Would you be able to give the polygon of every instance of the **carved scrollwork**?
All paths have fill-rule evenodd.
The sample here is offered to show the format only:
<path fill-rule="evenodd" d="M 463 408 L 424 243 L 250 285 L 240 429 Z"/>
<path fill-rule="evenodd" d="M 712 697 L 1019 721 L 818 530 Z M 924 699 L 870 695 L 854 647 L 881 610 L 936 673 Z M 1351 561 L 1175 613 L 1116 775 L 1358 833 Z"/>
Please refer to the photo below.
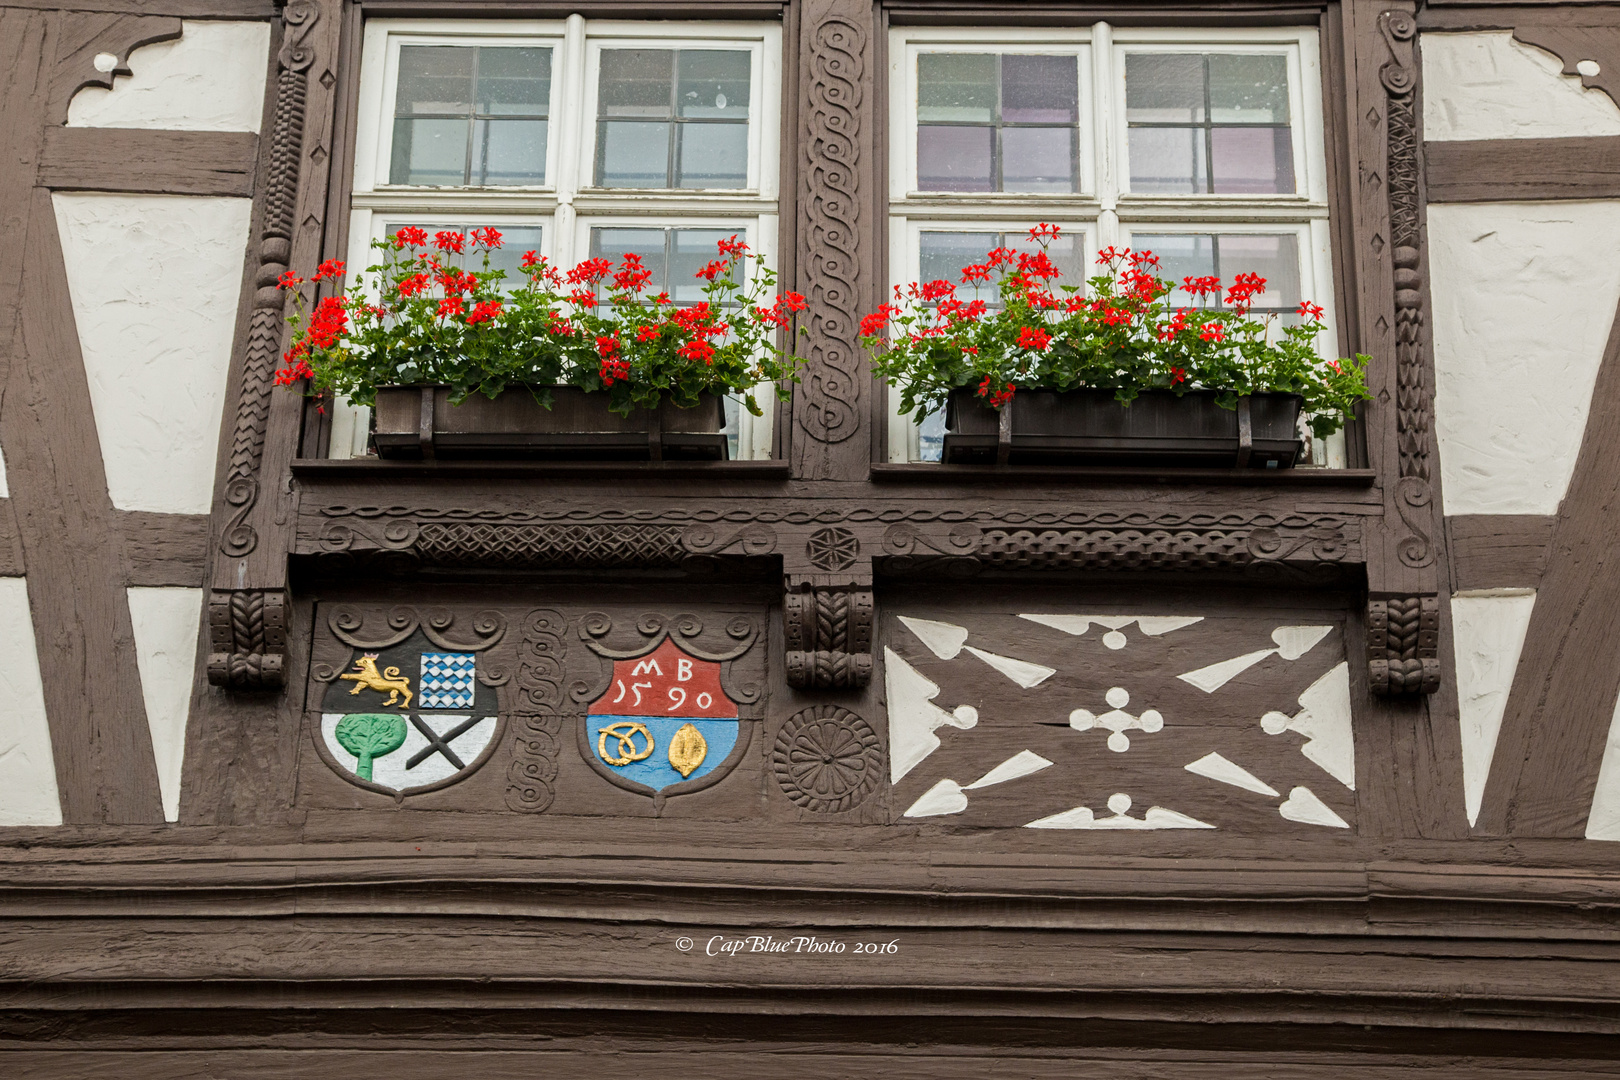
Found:
<path fill-rule="evenodd" d="M 861 805 L 879 785 L 883 771 L 883 753 L 878 735 L 861 716 L 833 706 L 816 706 L 794 714 L 783 724 L 773 748 L 772 763 L 773 773 L 784 794 L 798 806 L 819 813 L 840 813 Z"/>
<path fill-rule="evenodd" d="M 521 813 L 543 813 L 553 802 L 561 726 L 562 687 L 567 646 L 567 619 L 555 609 L 534 609 L 523 620 L 523 638 L 518 650 L 514 720 L 513 758 L 507 770 L 508 785 L 505 797 L 508 808 Z"/>
<path fill-rule="evenodd" d="M 703 555 L 716 555 L 737 552 L 747 555 L 763 555 L 776 551 L 777 537 L 775 530 L 763 523 L 755 522 L 738 529 L 721 532 L 708 523 L 699 523 L 687 527 L 680 532 L 679 543 L 688 553 Z"/>
<path fill-rule="evenodd" d="M 465 624 L 474 637 L 469 641 L 457 640 L 449 634 L 458 619 L 454 612 L 446 611 L 429 612 L 426 618 L 409 606 L 399 606 L 391 609 L 382 621 L 386 627 L 378 636 L 367 636 L 367 613 L 353 607 L 339 604 L 328 614 L 328 626 L 334 637 L 353 648 L 375 651 L 394 646 L 405 640 L 418 630 L 436 647 L 455 652 L 477 652 L 489 649 L 501 641 L 507 629 L 506 617 L 494 609 L 479 611 Z"/>
<path fill-rule="evenodd" d="M 653 613 L 645 613 L 637 619 L 634 627 L 643 640 L 626 648 L 614 648 L 605 642 L 614 630 L 614 621 L 605 612 L 595 611 L 582 616 L 579 622 L 579 637 L 586 647 L 599 656 L 612 660 L 633 659 L 653 650 L 667 637 L 673 637 L 682 650 L 699 659 L 721 663 L 739 658 L 751 648 L 758 636 L 759 626 L 751 616 L 739 615 L 727 621 L 723 631 L 733 644 L 718 649 L 702 646 L 698 640 L 706 630 L 702 621 L 696 614 L 686 613 L 669 618 Z"/>
<path fill-rule="evenodd" d="M 858 342 L 860 201 L 858 178 L 867 34 L 855 21 L 830 13 L 808 29 L 808 100 L 805 116 L 802 183 L 805 196 L 802 243 L 807 256 L 810 334 L 810 357 L 796 412 L 801 430 L 820 443 L 837 443 L 860 431 L 860 386 L 864 371 Z"/>

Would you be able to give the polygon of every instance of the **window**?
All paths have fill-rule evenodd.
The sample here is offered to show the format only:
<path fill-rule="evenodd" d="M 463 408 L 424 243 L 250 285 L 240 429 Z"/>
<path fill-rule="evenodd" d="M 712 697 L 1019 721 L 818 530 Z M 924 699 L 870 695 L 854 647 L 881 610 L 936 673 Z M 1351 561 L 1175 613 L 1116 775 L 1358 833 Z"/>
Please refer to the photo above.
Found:
<path fill-rule="evenodd" d="M 701 299 L 693 272 L 715 256 L 715 241 L 737 235 L 768 259 L 774 254 L 778 219 L 781 33 L 779 24 L 714 22 L 618 22 L 574 17 L 557 21 L 368 20 L 365 26 L 349 244 L 349 265 L 360 269 L 372 262 L 367 244 L 408 224 L 435 231 L 494 226 L 508 242 L 493 262 L 514 279 L 522 252 L 534 249 L 564 267 L 593 256 L 640 252 L 655 273 L 655 290 L 668 290 L 678 303 Z M 755 391 L 767 414 L 759 419 L 727 401 L 732 458 L 769 457 L 774 397 Z M 368 411 L 342 406 L 334 411 L 332 456 L 364 453 Z"/>
<path fill-rule="evenodd" d="M 959 268 L 994 245 L 1027 246 L 1027 229 L 1043 220 L 1062 226 L 1061 243 L 1049 252 L 1070 285 L 1091 275 L 1096 251 L 1112 246 L 1150 248 L 1161 257 L 1166 277 L 1261 273 L 1269 284 L 1257 307 L 1288 318 L 1303 298 L 1328 308 L 1321 350 L 1335 352 L 1318 41 L 1313 28 L 1212 29 L 1120 28 L 1098 23 L 1082 29 L 904 28 L 890 32 L 890 275 L 895 283 L 959 277 Z M 893 414 L 889 426 L 890 461 L 938 461 L 944 417 L 910 418 Z M 1344 465 L 1343 434 L 1311 448 L 1317 464 Z"/>

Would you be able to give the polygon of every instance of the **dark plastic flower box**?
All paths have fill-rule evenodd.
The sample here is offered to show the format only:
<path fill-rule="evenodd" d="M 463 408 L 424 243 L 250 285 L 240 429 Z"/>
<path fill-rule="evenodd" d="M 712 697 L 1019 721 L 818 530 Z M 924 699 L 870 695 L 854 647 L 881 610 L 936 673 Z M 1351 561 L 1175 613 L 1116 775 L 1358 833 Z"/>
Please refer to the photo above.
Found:
<path fill-rule="evenodd" d="M 1115 400 L 1112 389 L 1067 391 L 1021 390 L 999 411 L 986 406 L 970 387 L 954 390 L 948 401 L 942 459 L 947 464 L 1117 465 L 1220 468 L 1293 468 L 1304 446 L 1298 430 L 1302 398 L 1294 394 L 1266 393 L 1240 398 L 1236 411 L 1218 406 L 1215 391 L 1189 391 L 1179 397 L 1168 391 L 1143 391 L 1129 407 Z"/>
<path fill-rule="evenodd" d="M 441 386 L 396 386 L 379 388 L 376 399 L 374 441 L 379 457 L 387 459 L 459 458 L 463 459 L 526 458 L 612 460 L 727 460 L 728 452 L 722 398 L 705 393 L 694 408 L 678 408 L 666 399 L 657 410 L 634 409 L 627 418 L 609 411 L 609 394 L 566 386 L 552 387 L 553 405 L 549 410 L 538 403 L 528 388 L 509 388 L 494 399 L 474 394 L 459 405 L 450 405 L 448 388 Z"/>

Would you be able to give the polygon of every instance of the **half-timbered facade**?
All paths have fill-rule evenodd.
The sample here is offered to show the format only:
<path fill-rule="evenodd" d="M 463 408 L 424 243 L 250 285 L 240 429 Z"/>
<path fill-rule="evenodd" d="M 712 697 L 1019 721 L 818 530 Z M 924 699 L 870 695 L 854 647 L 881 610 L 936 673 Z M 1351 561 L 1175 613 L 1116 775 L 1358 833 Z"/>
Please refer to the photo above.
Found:
<path fill-rule="evenodd" d="M 1620 1072 L 1620 258 L 1620 7 L 1588 2 L 797 0 L 0 0 L 0 1072 L 23 1077 L 556 1076 L 1532 1076 Z M 408 400 L 403 455 L 378 457 L 372 411 L 272 386 L 289 335 L 283 274 L 348 259 L 402 228 L 500 231 L 561 264 L 635 252 L 676 300 L 719 237 L 743 237 L 808 304 L 793 327 L 805 371 L 786 402 L 725 406 L 722 461 L 681 460 L 655 422 L 645 451 L 533 457 L 449 450 L 432 392 Z M 982 465 L 941 461 L 939 416 L 903 417 L 860 341 L 860 323 L 899 283 L 941 276 L 1044 221 L 1063 229 L 1052 258 L 1079 278 L 1107 246 L 1151 247 L 1187 275 L 1264 271 L 1271 308 L 1321 303 L 1332 355 L 1368 354 L 1371 401 L 1296 468 L 1020 464 L 1003 432 Z"/>

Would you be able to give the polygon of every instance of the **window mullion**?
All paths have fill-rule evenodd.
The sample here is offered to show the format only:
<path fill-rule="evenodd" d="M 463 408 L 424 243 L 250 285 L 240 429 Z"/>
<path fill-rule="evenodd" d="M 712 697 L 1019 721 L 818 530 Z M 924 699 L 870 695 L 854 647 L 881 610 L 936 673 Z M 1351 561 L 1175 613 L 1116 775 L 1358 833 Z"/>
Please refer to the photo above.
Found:
<path fill-rule="evenodd" d="M 1091 132 L 1096 160 L 1096 189 L 1101 208 L 1098 219 L 1098 242 L 1101 247 L 1116 246 L 1119 238 L 1118 198 L 1120 193 L 1119 164 L 1123 159 L 1125 133 L 1116 121 L 1116 113 L 1121 108 L 1114 71 L 1115 62 L 1111 23 L 1102 21 L 1093 25 L 1091 35 L 1092 87 Z"/>
<path fill-rule="evenodd" d="M 591 97 L 587 92 L 586 25 L 582 16 L 573 13 L 566 21 L 563 45 L 561 50 L 558 101 L 550 111 L 558 117 L 558 165 L 554 182 L 557 200 L 551 231 L 551 251 L 554 265 L 571 266 L 576 260 L 576 212 L 572 202 L 579 189 L 586 181 L 580 174 L 580 169 L 594 165 L 582 165 L 585 123 L 594 123 L 594 116 L 585 116 L 585 108 Z M 594 149 L 589 159 L 594 163 Z"/>

